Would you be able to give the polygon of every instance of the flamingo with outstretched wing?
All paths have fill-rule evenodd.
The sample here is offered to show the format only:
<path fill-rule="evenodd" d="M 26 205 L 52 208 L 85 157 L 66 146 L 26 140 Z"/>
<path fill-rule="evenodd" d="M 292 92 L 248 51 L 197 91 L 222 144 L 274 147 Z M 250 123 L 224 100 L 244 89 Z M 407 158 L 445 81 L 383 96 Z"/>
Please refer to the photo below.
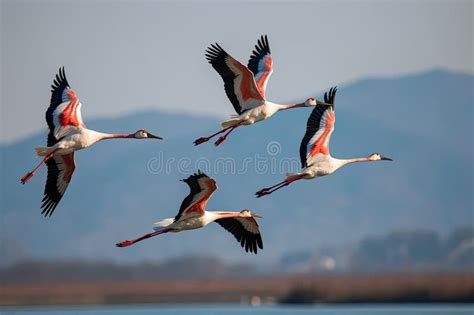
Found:
<path fill-rule="evenodd" d="M 42 212 L 45 216 L 51 216 L 64 194 L 70 182 L 75 169 L 75 162 L 74 153 L 79 150 L 87 148 L 99 141 L 107 139 L 125 138 L 138 139 L 164 139 L 147 131 L 142 129 L 130 134 L 110 134 L 98 132 L 87 128 L 82 118 L 81 109 L 81 104 L 74 90 L 72 90 L 66 78 L 64 68 L 60 68 L 52 85 L 51 98 L 50 105 L 46 112 L 46 121 L 49 128 L 49 132 L 47 140 L 47 146 L 35 148 L 35 151 L 38 156 L 44 157 L 36 167 L 21 178 L 21 183 L 24 184 L 31 179 L 43 164 L 47 164 L 48 172 L 44 195 L 41 206 Z"/>

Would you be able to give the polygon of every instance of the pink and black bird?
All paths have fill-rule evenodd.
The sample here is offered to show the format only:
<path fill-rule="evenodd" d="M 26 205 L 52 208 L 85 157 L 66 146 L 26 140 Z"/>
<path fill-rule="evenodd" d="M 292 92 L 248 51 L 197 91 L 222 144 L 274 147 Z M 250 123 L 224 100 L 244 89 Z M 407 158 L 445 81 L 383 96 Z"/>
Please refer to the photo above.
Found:
<path fill-rule="evenodd" d="M 64 194 L 70 182 L 76 166 L 74 155 L 75 151 L 87 148 L 101 140 L 112 139 L 163 139 L 162 137 L 156 136 L 147 131 L 142 129 L 130 134 L 112 134 L 97 132 L 87 128 L 82 118 L 81 111 L 81 104 L 74 90 L 72 90 L 66 78 L 64 68 L 60 68 L 52 85 L 50 104 L 46 112 L 46 120 L 49 130 L 46 147 L 38 147 L 34 149 L 38 156 L 44 157 L 40 163 L 31 171 L 21 178 L 21 183 L 24 184 L 34 176 L 42 164 L 46 163 L 48 171 L 47 174 L 47 179 L 41 206 L 42 212 L 45 216 L 51 216 Z"/>
<path fill-rule="evenodd" d="M 232 131 L 241 126 L 246 125 L 250 125 L 269 118 L 277 112 L 283 110 L 304 107 L 313 107 L 322 103 L 314 98 L 310 98 L 301 103 L 283 105 L 270 102 L 266 98 L 266 88 L 268 80 L 273 71 L 273 62 L 267 35 L 260 37 L 246 67 L 230 55 L 217 43 L 210 46 L 207 50 L 205 55 L 207 60 L 223 79 L 225 91 L 237 114 L 238 115 L 231 115 L 231 118 L 221 123 L 221 130 L 207 137 L 203 137 L 194 141 L 195 146 L 208 141 L 214 137 L 225 132 L 215 143 L 216 146 L 220 145 L 229 135 Z"/>
<path fill-rule="evenodd" d="M 262 218 L 262 216 L 255 213 L 249 209 L 245 209 L 239 212 L 217 211 L 210 211 L 205 209 L 208 201 L 217 189 L 216 181 L 202 172 L 199 172 L 183 180 L 190 187 L 190 192 L 187 197 L 183 200 L 177 215 L 173 218 L 165 219 L 154 224 L 154 232 L 148 233 L 136 239 L 130 240 L 126 240 L 116 244 L 117 247 L 127 247 L 148 238 L 167 233 L 174 233 L 201 228 L 213 222 L 216 222 L 233 235 L 245 251 L 257 254 L 258 248 L 263 249 L 263 243 L 258 224 L 255 218 Z"/>
<path fill-rule="evenodd" d="M 340 168 L 348 164 L 359 162 L 364 162 L 384 160 L 393 160 L 378 153 L 374 153 L 367 157 L 347 159 L 339 159 L 333 158 L 330 154 L 329 148 L 330 138 L 335 126 L 335 116 L 334 105 L 337 89 L 334 87 L 324 94 L 324 102 L 330 105 L 319 104 L 314 108 L 307 122 L 306 132 L 301 142 L 300 149 L 300 157 L 303 170 L 301 172 L 288 174 L 285 180 L 273 186 L 262 189 L 256 193 L 257 197 L 261 197 L 272 193 L 300 179 L 311 179 L 332 174 Z"/>

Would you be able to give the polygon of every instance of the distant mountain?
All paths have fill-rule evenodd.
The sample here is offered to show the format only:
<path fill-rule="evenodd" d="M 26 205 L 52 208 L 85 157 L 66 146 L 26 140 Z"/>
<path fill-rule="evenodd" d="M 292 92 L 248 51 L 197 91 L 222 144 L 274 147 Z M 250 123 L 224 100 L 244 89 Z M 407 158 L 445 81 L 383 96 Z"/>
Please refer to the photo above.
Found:
<path fill-rule="evenodd" d="M 474 266 L 474 228 L 471 226 L 465 226 L 452 231 L 447 238 L 442 238 L 436 231 L 422 229 L 418 230 L 406 230 L 392 231 L 388 235 L 367 237 L 362 240 L 349 259 L 350 269 L 361 271 L 393 271 L 408 270 L 412 271 L 447 270 L 461 270 L 472 271 Z"/>
<path fill-rule="evenodd" d="M 194 148 L 192 140 L 215 131 L 219 126 L 219 121 L 209 118 L 158 112 L 144 112 L 117 118 L 87 121 L 89 127 L 104 132 L 132 132 L 142 127 L 165 137 L 165 141 L 116 140 L 102 143 L 76 155 L 77 169 L 67 193 L 51 218 L 42 218 L 39 207 L 45 179 L 45 168 L 24 187 L 19 182 L 20 177 L 37 163 L 33 148 L 45 143 L 46 131 L 27 139 L 0 147 L 2 166 L 1 222 L 2 256 L 6 260 L 24 258 L 79 257 L 83 259 L 110 259 L 117 262 L 145 260 L 160 261 L 182 255 L 210 255 L 233 261 L 258 264 L 278 261 L 283 254 L 293 251 L 314 251 L 323 246 L 356 242 L 368 234 L 380 234 L 395 229 L 423 227 L 445 233 L 455 227 L 472 221 L 473 159 L 472 132 L 474 75 L 437 70 L 424 73 L 396 78 L 372 78 L 339 87 L 336 103 L 337 120 L 330 151 L 337 157 L 366 156 L 376 151 L 393 158 L 395 162 L 380 162 L 348 166 L 333 176 L 294 184 L 268 197 L 257 199 L 252 196 L 256 190 L 282 180 L 286 171 L 299 169 L 298 150 L 310 109 L 293 110 L 278 114 L 268 121 L 238 130 L 229 140 L 216 149 L 211 142 Z M 261 222 L 265 249 L 256 256 L 245 254 L 232 236 L 216 224 L 201 230 L 157 237 L 126 249 L 115 248 L 115 242 L 149 232 L 152 223 L 162 218 L 173 217 L 187 192 L 186 185 L 178 181 L 199 167 L 216 178 L 220 188 L 208 205 L 208 209 L 237 211 L 247 207 L 266 216 Z"/>

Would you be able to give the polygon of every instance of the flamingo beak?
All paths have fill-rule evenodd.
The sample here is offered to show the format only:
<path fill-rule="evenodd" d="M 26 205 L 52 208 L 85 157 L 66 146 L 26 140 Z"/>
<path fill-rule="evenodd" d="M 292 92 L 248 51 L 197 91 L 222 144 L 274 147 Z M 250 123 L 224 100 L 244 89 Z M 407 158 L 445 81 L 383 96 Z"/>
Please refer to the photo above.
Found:
<path fill-rule="evenodd" d="M 259 215 L 254 213 L 253 212 L 252 217 L 259 218 L 265 218 L 261 215 Z"/>
<path fill-rule="evenodd" d="M 316 100 L 316 104 L 319 105 L 330 106 L 334 105 L 332 104 L 327 103 L 317 100 Z"/>
<path fill-rule="evenodd" d="M 393 161 L 391 158 L 387 157 L 381 156 L 381 160 L 384 160 Z"/>
<path fill-rule="evenodd" d="M 148 133 L 148 138 L 150 138 L 162 140 L 165 138 L 158 136 L 157 136 L 150 133 Z"/>

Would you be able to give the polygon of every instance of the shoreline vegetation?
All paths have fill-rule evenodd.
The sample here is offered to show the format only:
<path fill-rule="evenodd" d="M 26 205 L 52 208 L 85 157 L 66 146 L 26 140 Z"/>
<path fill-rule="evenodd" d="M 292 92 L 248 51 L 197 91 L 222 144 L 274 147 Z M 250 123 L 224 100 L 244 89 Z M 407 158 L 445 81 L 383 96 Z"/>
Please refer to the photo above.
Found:
<path fill-rule="evenodd" d="M 279 276 L 264 276 L 223 278 L 213 279 L 146 280 L 90 281 L 36 282 L 1 283 L 0 298 L 0 306 L 72 305 L 103 305 L 126 304 L 167 303 L 218 303 L 265 304 L 283 303 L 287 304 L 370 303 L 474 303 L 474 272 L 440 273 L 419 273 L 339 274 L 298 274 Z"/>

